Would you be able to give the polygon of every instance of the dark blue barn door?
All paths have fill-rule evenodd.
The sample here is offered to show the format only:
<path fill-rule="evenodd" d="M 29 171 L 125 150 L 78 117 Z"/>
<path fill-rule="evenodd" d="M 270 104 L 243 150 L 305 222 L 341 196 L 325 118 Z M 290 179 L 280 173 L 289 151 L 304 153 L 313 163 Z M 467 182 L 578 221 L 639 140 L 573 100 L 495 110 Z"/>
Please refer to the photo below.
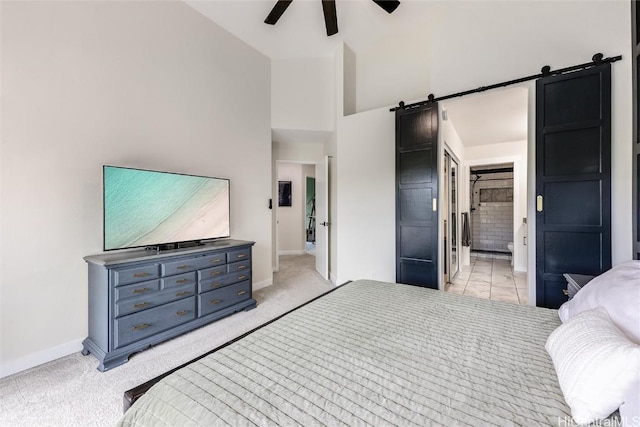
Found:
<path fill-rule="evenodd" d="M 566 286 L 562 273 L 576 273 L 590 275 L 597 275 L 611 268 L 611 73 L 609 63 L 581 71 L 538 79 L 536 89 L 536 247 L 537 306 L 557 308 L 568 298 L 562 293 Z"/>
<path fill-rule="evenodd" d="M 437 210 L 438 186 L 437 159 L 438 151 L 438 107 L 436 103 L 432 103 L 413 109 L 401 109 L 396 111 L 396 282 L 438 289 L 438 214 Z"/>

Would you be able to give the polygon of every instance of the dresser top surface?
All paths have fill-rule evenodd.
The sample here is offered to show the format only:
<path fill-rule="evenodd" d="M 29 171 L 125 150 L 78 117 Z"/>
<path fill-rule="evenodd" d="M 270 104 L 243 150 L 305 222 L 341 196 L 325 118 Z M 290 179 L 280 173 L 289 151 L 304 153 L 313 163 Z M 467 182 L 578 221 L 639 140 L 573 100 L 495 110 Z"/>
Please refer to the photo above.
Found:
<path fill-rule="evenodd" d="M 248 246 L 253 246 L 256 242 L 230 239 L 222 240 L 204 243 L 203 245 L 185 248 L 158 251 L 145 249 L 138 249 L 104 253 L 86 256 L 83 259 L 87 262 L 97 264 L 103 266 L 111 266 L 128 263 L 146 261 L 159 260 L 184 255 L 191 255 L 216 250 L 224 250 Z"/>

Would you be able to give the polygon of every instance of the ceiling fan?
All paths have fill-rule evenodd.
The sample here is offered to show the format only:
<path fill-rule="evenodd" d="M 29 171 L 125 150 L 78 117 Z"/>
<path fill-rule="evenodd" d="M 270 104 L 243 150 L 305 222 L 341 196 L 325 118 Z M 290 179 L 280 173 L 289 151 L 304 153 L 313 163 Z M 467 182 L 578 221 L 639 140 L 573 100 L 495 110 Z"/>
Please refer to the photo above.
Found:
<path fill-rule="evenodd" d="M 325 24 L 328 36 L 335 35 L 338 31 L 336 7 L 335 0 L 321 0 L 322 2 Z M 264 22 L 271 25 L 275 25 L 285 11 L 293 0 L 278 0 Z M 401 1 L 389 0 L 371 0 L 375 3 L 389 14 L 393 12 L 399 5 Z"/>

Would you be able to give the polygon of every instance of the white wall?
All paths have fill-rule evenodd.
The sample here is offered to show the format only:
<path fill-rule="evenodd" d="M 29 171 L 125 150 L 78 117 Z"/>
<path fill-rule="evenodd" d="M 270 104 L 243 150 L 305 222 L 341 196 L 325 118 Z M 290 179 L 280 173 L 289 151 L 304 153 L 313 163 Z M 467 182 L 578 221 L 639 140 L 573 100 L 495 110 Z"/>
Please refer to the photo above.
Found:
<path fill-rule="evenodd" d="M 355 52 L 347 45 L 343 43 L 343 78 L 342 80 L 344 93 L 342 106 L 344 115 L 350 115 L 358 112 L 357 105 L 357 86 L 358 82 L 357 75 L 357 58 Z"/>
<path fill-rule="evenodd" d="M 287 207 L 283 207 L 277 206 L 278 229 L 278 254 L 302 254 L 305 250 L 305 240 L 304 227 L 305 187 L 306 183 L 304 177 L 302 164 L 278 162 L 277 167 L 278 181 L 291 181 L 291 192 L 292 197 L 291 206 Z"/>
<path fill-rule="evenodd" d="M 612 65 L 612 147 L 613 263 L 617 264 L 631 258 L 631 170 L 632 118 L 631 114 L 630 9 L 628 2 L 616 1 L 589 2 L 587 8 L 584 2 L 507 2 L 491 1 L 487 2 L 436 2 L 428 25 L 431 36 L 423 38 L 424 45 L 405 55 L 428 55 L 430 86 L 426 94 L 417 90 L 405 98 L 424 99 L 429 92 L 438 96 L 538 73 L 541 67 L 548 64 L 555 69 L 590 61 L 593 53 L 602 52 L 607 56 L 623 55 L 623 60 Z M 339 192 L 349 189 L 350 194 L 370 192 L 367 180 L 359 177 L 353 182 L 348 181 L 356 174 L 351 170 L 348 180 L 342 173 L 349 173 L 351 167 L 362 167 L 362 174 L 376 174 L 367 164 L 375 164 L 384 172 L 394 167 L 394 157 L 391 153 L 384 159 L 380 159 L 380 152 L 388 153 L 394 145 L 394 114 L 380 109 L 344 117 L 338 112 L 337 143 Z M 341 270 L 353 256 L 349 251 L 358 237 L 355 232 L 341 236 L 337 250 L 340 278 L 370 277 L 371 265 L 358 263 L 344 276 Z M 390 212 L 388 220 L 381 221 L 378 215 L 365 218 L 357 225 L 357 231 L 372 230 L 385 235 L 394 232 L 394 213 Z M 380 82 L 382 90 L 370 85 L 368 90 L 386 93 L 388 86 L 407 87 L 401 78 Z M 394 185 L 380 188 L 376 199 L 394 203 Z M 363 150 L 355 150 L 347 147 L 363 145 L 357 139 L 369 129 L 375 129 Z M 387 258 L 388 247 L 381 243 L 369 256 L 379 260 Z M 338 228 L 349 227 L 343 220 L 354 216 L 339 204 Z M 363 131 L 355 132 L 352 125 L 356 121 Z M 342 97 L 343 88 L 336 86 L 336 93 Z M 536 246 L 529 233 L 529 247 Z M 535 165 L 529 155 L 529 171 Z M 349 198 L 339 195 L 340 204 Z M 530 108 L 530 125 L 535 111 Z M 342 65 L 338 54 L 336 65 Z M 530 217 L 530 227 L 536 226 Z"/>
<path fill-rule="evenodd" d="M 317 143 L 300 141 L 292 142 L 283 142 L 273 141 L 273 157 L 274 161 L 305 162 L 315 162 L 319 161 L 323 158 L 325 147 L 323 143 Z"/>
<path fill-rule="evenodd" d="M 422 28 L 412 32 L 404 33 L 382 39 L 365 49 L 358 52 L 356 58 L 356 80 L 355 85 L 356 111 L 360 112 L 395 104 L 402 100 L 407 101 L 428 95 L 430 85 L 430 69 L 429 56 L 426 50 L 429 46 L 428 32 Z"/>
<path fill-rule="evenodd" d="M 304 177 L 315 178 L 315 174 L 316 168 L 315 170 L 315 165 L 309 164 L 303 164 L 302 167 L 302 172 Z"/>
<path fill-rule="evenodd" d="M 271 60 L 272 80 L 272 98 L 271 102 L 272 114 L 272 127 L 278 129 L 334 130 L 334 89 L 333 70 L 331 62 L 325 59 L 317 58 L 302 58 L 300 59 L 275 59 Z"/>
<path fill-rule="evenodd" d="M 87 269 L 82 257 L 102 251 L 102 208 L 101 165 L 111 164 L 231 178 L 231 236 L 255 241 L 253 271 L 256 287 L 272 283 L 270 214 L 267 203 L 271 195 L 270 102 L 270 65 L 268 59 L 181 2 L 93 2 L 1 2 L 2 60 L 2 131 L 1 188 L 2 220 L 0 228 L 4 250 L 0 262 L 2 296 L 0 362 L 2 376 L 79 350 L 81 340 L 87 336 Z"/>

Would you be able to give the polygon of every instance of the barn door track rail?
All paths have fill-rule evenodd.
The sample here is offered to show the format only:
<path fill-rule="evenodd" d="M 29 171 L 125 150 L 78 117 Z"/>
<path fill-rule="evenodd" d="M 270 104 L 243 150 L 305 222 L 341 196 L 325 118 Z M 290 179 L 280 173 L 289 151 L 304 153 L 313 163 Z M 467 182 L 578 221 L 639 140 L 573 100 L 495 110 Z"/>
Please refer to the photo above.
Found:
<path fill-rule="evenodd" d="M 546 65 L 542 68 L 540 73 L 529 76 L 481 87 L 436 98 L 433 94 L 429 94 L 427 100 L 410 104 L 406 104 L 401 100 L 398 106 L 390 109 L 391 113 L 400 110 L 404 110 L 423 107 L 431 103 L 471 94 L 483 92 L 488 90 L 507 86 L 541 78 L 566 73 L 582 70 L 608 63 L 612 63 L 621 60 L 623 56 L 619 55 L 614 57 L 604 58 L 602 53 L 597 53 L 592 57 L 592 61 L 587 63 L 577 65 L 556 70 L 551 70 L 550 66 Z"/>

